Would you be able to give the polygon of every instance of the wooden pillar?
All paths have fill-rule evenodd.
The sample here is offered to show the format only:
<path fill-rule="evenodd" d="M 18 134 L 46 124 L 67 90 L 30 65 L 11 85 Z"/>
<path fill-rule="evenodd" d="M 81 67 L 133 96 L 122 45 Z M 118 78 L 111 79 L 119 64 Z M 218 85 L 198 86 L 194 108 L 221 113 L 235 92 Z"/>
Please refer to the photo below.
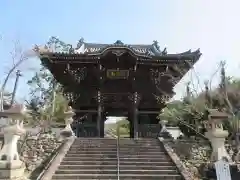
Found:
<path fill-rule="evenodd" d="M 138 107 L 139 101 L 139 97 L 137 92 L 136 92 L 130 96 L 129 97 L 131 101 L 131 103 L 130 108 L 128 113 L 128 117 L 130 124 L 130 137 L 133 138 L 138 138 L 139 128 L 139 122 L 138 115 L 139 117 Z"/>
<path fill-rule="evenodd" d="M 133 111 L 133 124 L 134 134 L 134 138 L 138 138 L 138 110 L 136 106 L 134 106 Z"/>
<path fill-rule="evenodd" d="M 103 83 L 102 70 L 103 69 L 101 64 L 99 60 L 98 64 L 99 76 L 99 81 L 100 85 L 99 88 L 97 95 L 98 106 L 97 113 L 97 125 L 98 133 L 98 137 L 104 137 L 104 128 L 103 111 L 103 104 L 102 99 L 101 88 Z"/>
<path fill-rule="evenodd" d="M 134 125 L 132 115 L 131 111 L 130 113 L 129 111 L 128 118 L 130 130 L 129 128 L 130 132 L 130 135 L 129 133 L 130 138 L 134 138 Z"/>
<path fill-rule="evenodd" d="M 134 134 L 134 138 L 138 138 L 138 123 L 139 125 L 138 120 L 138 110 L 137 106 L 138 100 L 138 93 L 136 92 L 135 91 L 134 96 L 133 102 L 132 117 Z"/>
<path fill-rule="evenodd" d="M 102 116 L 103 112 L 101 102 L 101 94 L 99 90 L 98 93 L 98 102 L 97 117 L 97 125 L 98 133 L 98 137 L 101 137 L 101 126 Z"/>
<path fill-rule="evenodd" d="M 102 112 L 102 115 L 100 125 L 100 137 L 103 138 L 104 136 L 104 125 L 106 118 L 106 116 L 104 112 Z"/>

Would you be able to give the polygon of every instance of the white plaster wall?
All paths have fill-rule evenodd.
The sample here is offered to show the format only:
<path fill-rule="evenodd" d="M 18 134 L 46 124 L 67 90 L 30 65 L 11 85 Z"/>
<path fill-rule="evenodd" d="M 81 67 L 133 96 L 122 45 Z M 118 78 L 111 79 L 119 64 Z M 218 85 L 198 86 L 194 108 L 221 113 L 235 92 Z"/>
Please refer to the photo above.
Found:
<path fill-rule="evenodd" d="M 177 127 L 167 127 L 167 131 L 171 134 L 174 139 L 177 139 L 181 134 L 182 136 L 182 134 L 181 130 Z"/>

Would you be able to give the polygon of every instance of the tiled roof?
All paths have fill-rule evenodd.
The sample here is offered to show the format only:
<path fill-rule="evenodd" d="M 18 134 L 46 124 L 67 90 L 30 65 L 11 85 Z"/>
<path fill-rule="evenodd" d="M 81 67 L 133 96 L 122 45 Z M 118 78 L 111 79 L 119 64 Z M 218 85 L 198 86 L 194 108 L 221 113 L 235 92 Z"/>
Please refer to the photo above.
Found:
<path fill-rule="evenodd" d="M 111 44 L 91 43 L 83 42 L 85 41 L 81 38 L 78 42 L 78 43 L 76 48 L 71 47 L 73 46 L 69 44 L 68 43 L 67 50 L 65 46 L 64 50 L 59 49 L 52 49 L 46 46 L 42 47 L 36 46 L 33 50 L 40 53 L 40 55 L 56 55 L 58 54 L 62 56 L 67 55 L 71 56 L 74 55 L 78 55 L 78 57 L 95 56 L 103 55 L 106 52 L 110 50 L 111 51 L 115 53 L 113 54 L 119 55 L 127 50 L 134 54 L 135 55 L 146 58 L 158 58 L 156 59 L 162 58 L 167 60 L 168 59 L 181 59 L 190 60 L 194 59 L 194 61 L 198 60 L 201 55 L 201 53 L 199 49 L 195 51 L 188 50 L 188 51 L 182 53 L 172 54 L 167 53 L 167 51 L 165 47 L 162 51 L 160 48 L 157 41 L 153 41 L 153 43 L 151 44 L 124 44 L 122 41 L 118 40 L 115 43 Z"/>
<path fill-rule="evenodd" d="M 118 40 L 116 42 L 112 44 L 108 44 L 90 43 L 86 43 L 82 41 L 84 40 L 80 40 L 77 47 L 74 52 L 76 53 L 80 53 L 95 54 L 101 53 L 103 51 L 108 48 L 128 48 L 135 52 L 136 54 L 143 55 L 159 55 L 167 52 L 166 51 L 161 51 L 157 45 L 157 44 L 156 40 L 152 45 L 147 45 L 129 44 L 125 44 Z"/>

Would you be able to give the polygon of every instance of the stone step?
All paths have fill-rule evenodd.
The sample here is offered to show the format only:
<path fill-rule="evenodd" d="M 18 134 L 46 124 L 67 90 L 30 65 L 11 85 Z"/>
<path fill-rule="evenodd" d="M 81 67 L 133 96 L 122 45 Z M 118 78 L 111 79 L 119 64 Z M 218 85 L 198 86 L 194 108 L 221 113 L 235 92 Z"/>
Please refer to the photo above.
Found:
<path fill-rule="evenodd" d="M 112 149 L 116 150 L 117 148 L 117 146 L 112 146 L 96 147 L 88 146 L 84 146 L 78 145 L 80 146 L 71 146 L 69 150 L 73 150 L 77 149 L 82 150 L 90 150 L 94 151 L 105 150 L 112 150 Z M 126 147 L 128 146 L 119 146 L 119 149 L 122 150 L 135 150 L 144 151 L 148 150 L 151 151 L 165 151 L 165 149 L 160 147 L 161 146 L 151 147 L 144 147 L 140 146 L 134 147 L 130 146 Z"/>
<path fill-rule="evenodd" d="M 74 152 L 89 151 L 94 152 L 95 150 L 95 152 L 110 151 L 117 151 L 117 147 L 105 148 L 90 148 L 92 147 L 87 148 L 83 148 L 81 147 L 77 148 L 73 147 L 75 148 L 70 148 L 68 151 L 68 152 L 73 151 Z"/>
<path fill-rule="evenodd" d="M 162 159 L 167 159 L 165 158 L 169 159 L 169 157 L 164 154 L 121 154 L 120 152 L 119 157 L 122 158 L 146 158 L 153 159 L 157 159 L 161 160 Z"/>
<path fill-rule="evenodd" d="M 143 144 L 148 145 L 159 145 L 159 143 L 157 142 L 126 142 L 128 141 L 124 142 L 119 141 L 119 145 L 139 145 Z"/>
<path fill-rule="evenodd" d="M 62 165 L 57 168 L 61 170 L 70 169 L 74 170 L 79 169 L 92 169 L 90 168 L 97 169 L 108 169 L 112 170 L 113 169 L 117 169 L 117 164 L 111 165 L 105 164 L 105 165 L 100 164 L 88 165 L 85 164 L 81 165 Z M 165 166 L 141 165 L 132 164 L 134 165 L 121 165 L 121 162 L 120 164 L 120 170 L 127 170 L 125 169 L 132 170 L 151 170 L 149 169 L 155 170 L 159 169 L 164 170 L 176 170 L 176 167 L 174 166 Z"/>
<path fill-rule="evenodd" d="M 69 169 L 73 170 L 84 169 L 92 169 L 90 168 L 95 169 L 109 169 L 113 170 L 112 169 L 116 170 L 117 168 L 117 163 L 115 163 L 111 165 L 107 164 L 98 164 L 88 165 L 84 164 L 80 165 L 63 165 L 59 166 L 59 168 L 57 169 L 62 170 Z"/>
<path fill-rule="evenodd" d="M 157 142 L 123 142 L 119 141 L 119 145 L 161 145 Z"/>
<path fill-rule="evenodd" d="M 72 143 L 77 144 L 117 144 L 117 141 L 115 140 L 101 141 L 93 141 L 81 140 L 77 140 Z"/>
<path fill-rule="evenodd" d="M 84 142 L 94 141 L 99 142 L 116 142 L 116 139 L 112 138 L 114 139 L 99 138 L 77 138 L 76 137 L 75 142 L 81 142 L 79 141 Z"/>
<path fill-rule="evenodd" d="M 57 174 L 80 174 L 78 175 L 85 174 L 117 174 L 117 169 L 59 169 L 54 173 Z M 121 170 L 120 168 L 120 175 L 123 174 L 153 174 L 151 175 L 160 174 L 168 174 L 168 175 L 172 174 L 176 174 L 179 172 L 176 170 L 163 170 L 159 169 L 155 170 L 146 170 L 142 169 L 140 170 L 136 169 L 130 170 Z"/>
<path fill-rule="evenodd" d="M 107 156 L 103 158 L 98 156 L 99 157 L 70 157 L 66 156 L 65 158 L 64 156 L 64 161 L 82 161 L 86 160 L 99 161 L 107 160 L 110 161 L 117 161 L 117 157 L 116 156 L 114 157 L 107 157 Z"/>
<path fill-rule="evenodd" d="M 153 175 L 162 174 L 173 175 L 178 174 L 178 172 L 175 168 L 175 170 L 157 169 L 132 169 L 126 170 L 128 169 L 120 169 L 119 173 L 121 174 L 119 175 L 123 174 L 127 175 L 128 174 L 140 174 L 138 175 L 142 174 L 144 175 L 146 174 L 151 175 L 149 174 Z"/>
<path fill-rule="evenodd" d="M 120 146 L 121 145 L 125 145 L 123 144 L 128 145 L 133 145 L 137 144 L 140 145 L 138 144 L 152 145 L 159 145 L 159 142 L 123 142 L 119 141 Z"/>
<path fill-rule="evenodd" d="M 146 143 L 155 144 L 159 144 L 159 140 L 137 140 L 133 142 L 138 143 Z"/>
<path fill-rule="evenodd" d="M 90 156 L 100 156 L 102 155 L 109 156 L 107 155 L 111 156 L 115 155 L 116 157 L 117 153 L 116 152 L 114 153 L 105 152 L 87 153 L 81 152 L 77 153 L 73 152 L 70 152 L 66 154 L 67 156 L 71 155 L 69 156 L 75 157 Z"/>
<path fill-rule="evenodd" d="M 130 139 L 126 138 L 122 139 L 120 137 L 119 142 L 124 142 L 131 143 L 136 142 L 134 143 L 141 142 L 146 142 L 153 143 L 157 143 L 160 141 L 156 139 L 141 139 L 143 140 L 137 139 Z"/>
<path fill-rule="evenodd" d="M 59 169 L 54 173 L 57 174 L 80 174 L 78 175 L 87 174 L 113 174 L 113 175 L 115 174 L 116 176 L 117 172 L 117 168 L 115 169 Z"/>
<path fill-rule="evenodd" d="M 113 143 L 117 141 L 116 139 L 108 139 L 110 138 L 104 139 L 106 138 L 102 139 L 93 139 L 95 138 L 90 139 L 86 139 L 82 138 L 83 139 L 77 138 L 76 138 L 74 142 L 100 142 Z"/>
<path fill-rule="evenodd" d="M 73 149 L 115 149 L 118 147 L 114 145 L 108 146 L 104 145 L 106 146 L 100 146 L 94 145 L 96 146 L 84 145 L 86 146 L 82 145 L 72 145 L 70 149 L 72 150 Z"/>
<path fill-rule="evenodd" d="M 136 139 L 130 138 L 119 138 L 119 141 L 126 141 L 130 142 L 128 141 L 141 142 L 139 141 L 143 142 L 147 141 L 152 142 L 156 142 L 159 140 L 156 138 L 136 138 L 138 139 L 134 138 Z"/>
<path fill-rule="evenodd" d="M 123 161 L 139 161 L 143 162 L 141 161 L 150 162 L 155 162 L 164 161 L 168 161 L 172 160 L 170 158 L 165 156 L 163 157 L 158 157 L 154 158 L 154 157 L 149 158 L 149 156 L 128 156 L 130 157 L 126 156 L 120 156 L 120 162 Z"/>
<path fill-rule="evenodd" d="M 52 180 L 113 180 L 117 179 L 115 180 L 119 179 L 117 178 L 117 174 L 100 174 L 102 175 L 94 174 L 85 174 L 81 175 L 77 174 L 63 174 L 65 175 L 59 174 L 55 174 L 52 178 Z"/>
<path fill-rule="evenodd" d="M 117 159 L 111 161 L 109 160 L 90 160 L 92 159 L 78 161 L 74 161 L 66 160 L 64 159 L 61 163 L 61 165 L 116 165 L 117 163 Z"/>
<path fill-rule="evenodd" d="M 59 174 L 55 174 L 52 179 L 53 180 L 57 180 L 61 179 L 68 180 L 81 180 L 79 179 L 86 180 L 90 179 L 93 180 L 102 180 L 106 179 L 111 180 L 118 179 L 117 174 L 96 174 L 86 174 L 86 173 L 81 175 L 77 174 L 63 174 L 65 175 Z M 179 175 L 158 174 L 153 175 L 145 174 L 146 175 L 140 174 L 142 175 L 136 174 L 121 174 L 120 177 L 121 180 L 133 180 L 131 179 L 140 180 L 178 180 L 183 180 L 181 176 Z"/>
<path fill-rule="evenodd" d="M 134 151 L 134 150 L 138 151 L 143 152 L 147 150 L 153 152 L 164 152 L 165 150 L 165 149 L 157 147 L 158 148 L 150 148 L 152 147 L 147 148 L 139 147 L 137 148 L 133 147 L 135 148 L 129 147 L 119 147 L 119 150 L 124 151 Z"/>
<path fill-rule="evenodd" d="M 96 148 L 88 147 L 82 147 L 72 148 L 72 147 L 68 150 L 71 151 L 98 151 L 96 152 L 103 151 L 117 151 L 117 147 L 101 147 L 103 148 L 95 147 Z"/>
<path fill-rule="evenodd" d="M 66 156 L 64 157 L 64 161 L 75 161 L 73 160 L 77 161 L 90 160 L 98 161 L 105 160 L 109 160 L 109 161 L 113 160 L 113 161 L 117 160 L 117 156 L 116 155 L 114 156 L 95 156 L 89 157 L 91 156 L 80 157 L 76 157 Z M 133 161 L 150 162 L 168 161 L 172 160 L 168 157 L 164 157 L 158 158 L 160 157 L 149 159 L 149 157 L 147 156 L 143 157 L 137 156 L 132 156 L 126 157 L 127 156 L 123 157 L 120 157 L 120 161 L 128 161 L 135 162 Z"/>
<path fill-rule="evenodd" d="M 116 139 L 112 139 L 100 138 L 77 138 L 76 137 L 75 142 L 116 142 Z"/>
<path fill-rule="evenodd" d="M 95 156 L 100 155 L 117 155 L 117 152 L 111 151 L 113 152 L 106 152 L 102 151 L 98 152 L 94 151 L 96 152 L 92 152 L 82 151 L 78 152 L 74 151 L 71 151 L 67 153 L 67 155 L 76 156 L 91 155 Z M 137 155 L 144 156 L 149 155 L 150 157 L 155 156 L 168 156 L 163 152 L 119 152 L 119 155 L 123 156 L 126 155 Z"/>
<path fill-rule="evenodd" d="M 175 170 L 176 172 L 177 168 L 174 165 L 170 166 L 157 166 L 154 164 L 153 164 L 149 166 L 145 165 L 141 165 L 141 166 L 135 164 L 129 165 L 122 165 L 120 162 L 120 167 L 119 165 L 120 171 L 125 170 L 140 170 L 138 171 L 147 170 Z"/>
<path fill-rule="evenodd" d="M 116 146 L 117 144 L 117 142 L 112 143 L 102 142 L 75 142 L 71 145 L 90 145 L 97 146 L 95 145 L 100 146 L 108 146 L 108 145 L 112 146 Z"/>
<path fill-rule="evenodd" d="M 129 151 L 119 151 L 119 154 L 122 155 L 148 155 L 153 156 L 154 155 L 159 156 L 159 155 L 163 156 L 167 156 L 168 155 L 164 152 L 150 152 L 152 151 L 148 152 L 139 152 L 135 151 L 137 152 Z"/>
<path fill-rule="evenodd" d="M 75 160 L 71 161 L 63 159 L 63 162 L 62 160 L 61 165 L 116 165 L 117 163 L 117 158 L 115 161 L 103 160 L 98 160 L 94 161 L 90 159 L 91 160 L 85 160 L 77 161 Z M 126 166 L 130 165 L 143 166 L 172 166 L 173 164 L 173 163 L 169 161 L 170 162 L 165 161 L 165 162 L 148 162 L 144 162 L 134 161 L 136 162 L 128 161 L 121 161 L 120 164 L 122 166 L 126 165 Z"/>
<path fill-rule="evenodd" d="M 105 149 L 99 148 L 94 149 L 92 148 L 72 148 L 67 152 L 73 152 L 77 153 L 84 152 L 94 152 L 92 153 L 97 152 L 117 152 L 117 148 L 103 148 Z M 143 153 L 147 152 L 152 153 L 164 153 L 166 154 L 165 150 L 161 149 L 150 149 L 134 148 L 119 148 L 119 152 L 123 152 L 124 154 L 124 152 L 129 153 L 127 152 L 138 153 Z"/>
<path fill-rule="evenodd" d="M 79 160 L 86 159 L 86 158 L 91 160 L 92 159 L 100 159 L 98 158 L 102 159 L 111 158 L 117 159 L 117 154 L 94 154 L 90 155 L 92 154 L 87 154 L 83 155 L 85 154 L 77 155 L 68 154 L 64 157 L 69 158 L 71 158 Z"/>
<path fill-rule="evenodd" d="M 74 157 L 78 158 L 85 157 L 115 157 L 117 156 L 117 153 L 102 152 L 96 153 L 84 153 L 80 152 L 82 153 L 67 153 L 65 157 Z M 169 160 L 169 157 L 164 154 L 152 154 L 146 153 L 142 154 L 138 153 L 140 154 L 135 153 L 137 154 L 129 153 L 124 153 L 124 154 L 120 152 L 119 155 L 119 157 L 123 157 L 124 158 L 129 157 L 136 158 L 140 157 L 138 158 L 155 158 L 153 159 L 157 158 L 162 159 L 168 158 Z"/>
<path fill-rule="evenodd" d="M 73 146 L 82 145 L 97 146 L 117 146 L 117 143 L 107 143 L 101 142 L 103 143 L 99 142 L 90 142 L 92 143 L 88 142 L 90 143 L 80 142 L 76 142 L 72 144 Z"/>
<path fill-rule="evenodd" d="M 71 150 L 73 151 L 68 151 L 69 154 L 117 154 L 117 150 L 113 151 L 90 151 L 92 150 L 86 151 L 87 150 L 83 151 L 75 151 Z"/>
<path fill-rule="evenodd" d="M 156 149 L 154 148 L 159 149 L 164 149 L 158 145 L 151 146 L 145 145 L 140 145 L 142 146 L 138 145 L 126 145 L 122 146 L 124 145 L 119 145 L 120 150 L 122 148 L 126 148 L 133 149 L 134 148 L 139 149 L 137 148 L 146 149 L 147 151 L 148 148 L 152 149 Z"/>

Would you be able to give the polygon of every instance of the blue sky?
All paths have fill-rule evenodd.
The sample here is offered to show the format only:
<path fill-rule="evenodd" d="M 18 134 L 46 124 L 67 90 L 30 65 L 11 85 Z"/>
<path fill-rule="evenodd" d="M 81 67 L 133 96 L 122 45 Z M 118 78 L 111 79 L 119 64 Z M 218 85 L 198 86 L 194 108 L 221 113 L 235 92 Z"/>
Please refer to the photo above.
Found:
<path fill-rule="evenodd" d="M 123 0 L 119 1 L 105 0 L 73 0 L 69 1 L 57 0 L 43 0 L 39 1 L 27 0 L 16 1 L 10 0 L 2 0 L 0 7 L 0 33 L 1 37 L 0 44 L 0 82 L 2 82 L 4 75 L 4 68 L 11 66 L 11 60 L 10 53 L 13 48 L 13 40 L 20 40 L 23 49 L 29 49 L 35 44 L 44 44 L 50 36 L 57 36 L 67 43 L 75 44 L 82 37 L 88 42 L 112 43 L 117 40 L 121 40 L 125 43 L 142 43 L 150 44 L 154 40 L 158 40 L 159 44 L 162 48 L 167 47 L 169 53 L 173 53 L 200 48 L 203 54 L 200 60 L 195 67 L 195 73 L 190 73 L 176 86 L 175 90 L 178 98 L 182 96 L 184 92 L 184 84 L 191 79 L 196 79 L 195 74 L 197 73 L 201 81 L 209 78 L 215 70 L 220 60 L 225 60 L 227 63 L 227 74 L 233 76 L 239 77 L 240 63 L 239 53 L 240 41 L 240 13 L 239 9 L 240 5 L 240 1 L 236 0 L 227 1 L 219 0 L 167 0 Z M 30 78 L 32 73 L 32 67 L 36 70 L 39 66 L 39 59 L 31 59 L 22 67 L 24 74 L 20 81 L 17 97 L 22 99 L 27 97 L 28 88 L 25 81 Z M 8 90 L 12 89 L 14 77 L 8 84 Z M 216 77 L 215 83 L 219 80 Z"/>

